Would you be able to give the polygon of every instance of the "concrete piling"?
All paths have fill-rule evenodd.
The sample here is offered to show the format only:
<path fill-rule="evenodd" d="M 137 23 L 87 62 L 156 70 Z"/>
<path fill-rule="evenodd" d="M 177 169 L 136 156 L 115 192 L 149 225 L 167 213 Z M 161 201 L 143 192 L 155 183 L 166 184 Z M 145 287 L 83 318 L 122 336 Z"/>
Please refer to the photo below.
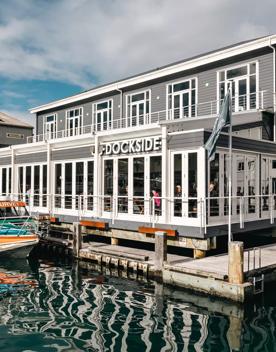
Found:
<path fill-rule="evenodd" d="M 243 284 L 244 282 L 244 251 L 243 242 L 234 241 L 229 243 L 228 250 L 228 275 L 229 283 L 236 284 Z"/>
<path fill-rule="evenodd" d="M 166 232 L 158 231 L 156 232 L 155 233 L 155 260 L 154 258 L 155 272 L 156 276 L 158 276 L 162 277 L 163 266 L 164 264 L 167 260 L 167 237 Z"/>

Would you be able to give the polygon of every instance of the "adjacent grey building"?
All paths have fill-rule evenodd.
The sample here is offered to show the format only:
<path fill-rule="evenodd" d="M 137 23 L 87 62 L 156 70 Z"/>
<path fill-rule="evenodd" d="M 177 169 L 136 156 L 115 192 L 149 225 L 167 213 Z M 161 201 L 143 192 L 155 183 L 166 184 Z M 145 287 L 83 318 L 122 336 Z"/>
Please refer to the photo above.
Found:
<path fill-rule="evenodd" d="M 33 136 L 33 126 L 32 126 L 24 121 L 11 116 L 6 114 L 7 113 L 0 112 L 0 147 L 6 147 L 12 145 L 21 144 L 27 142 L 27 138 Z"/>

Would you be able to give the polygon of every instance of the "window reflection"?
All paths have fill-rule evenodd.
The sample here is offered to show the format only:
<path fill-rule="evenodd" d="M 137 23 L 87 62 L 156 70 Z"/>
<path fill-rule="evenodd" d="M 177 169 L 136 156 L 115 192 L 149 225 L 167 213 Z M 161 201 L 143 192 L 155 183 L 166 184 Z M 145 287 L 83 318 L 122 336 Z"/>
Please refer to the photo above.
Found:
<path fill-rule="evenodd" d="M 134 158 L 133 161 L 133 213 L 136 214 L 144 214 L 144 184 L 145 180 L 144 175 L 144 159 L 145 158 L 142 157 L 138 158 Z"/>

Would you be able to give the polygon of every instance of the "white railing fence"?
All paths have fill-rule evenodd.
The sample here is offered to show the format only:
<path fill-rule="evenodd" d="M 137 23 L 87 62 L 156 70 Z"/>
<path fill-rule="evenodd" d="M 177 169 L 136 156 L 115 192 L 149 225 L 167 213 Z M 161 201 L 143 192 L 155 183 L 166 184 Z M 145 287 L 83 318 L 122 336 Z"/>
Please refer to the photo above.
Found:
<path fill-rule="evenodd" d="M 160 122 L 166 120 L 172 120 L 201 117 L 214 116 L 218 114 L 222 100 L 212 100 L 214 101 L 200 102 L 182 107 L 154 112 L 139 114 L 111 120 L 83 126 L 79 126 L 73 129 L 66 129 L 54 132 L 50 132 L 27 137 L 27 143 L 41 142 L 49 140 L 96 133 L 103 131 L 141 126 Z M 253 93 L 242 95 L 234 95 L 232 98 L 232 107 L 233 113 L 239 113 L 249 111 L 268 109 L 273 109 L 273 94 L 266 90 L 264 90 L 257 93 Z"/>
<path fill-rule="evenodd" d="M 119 195 L 86 195 L 36 194 L 27 193 L 29 194 L 12 194 L 4 196 L 12 200 L 21 200 L 25 202 L 30 213 L 34 213 L 65 214 L 81 217 L 99 217 L 111 219 L 113 224 L 116 219 L 132 221 L 150 222 L 154 226 L 157 224 L 168 224 L 199 227 L 201 232 L 206 232 L 208 227 L 212 226 L 227 225 L 228 221 L 228 197 L 208 197 L 204 198 L 192 197 L 187 198 L 179 197 L 151 197 Z M 232 222 L 239 225 L 240 230 L 244 228 L 246 222 L 258 220 L 266 220 L 273 224 L 275 220 L 276 208 L 276 194 L 258 195 L 236 196 L 232 196 Z"/>

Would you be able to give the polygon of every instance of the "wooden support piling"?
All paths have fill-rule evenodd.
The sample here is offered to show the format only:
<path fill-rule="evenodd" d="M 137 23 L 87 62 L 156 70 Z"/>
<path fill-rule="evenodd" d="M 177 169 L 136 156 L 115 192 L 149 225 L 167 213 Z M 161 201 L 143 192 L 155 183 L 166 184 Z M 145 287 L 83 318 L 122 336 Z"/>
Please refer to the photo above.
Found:
<path fill-rule="evenodd" d="M 228 252 L 228 273 L 229 283 L 236 284 L 243 284 L 244 282 L 244 249 L 243 242 L 234 241 L 229 243 Z"/>
<path fill-rule="evenodd" d="M 167 260 L 167 236 L 166 232 L 161 231 L 157 231 L 155 234 L 155 257 L 154 262 L 156 274 L 156 276 L 162 277 L 162 273 L 164 264 Z"/>
<path fill-rule="evenodd" d="M 77 222 L 73 224 L 74 226 L 73 246 L 73 253 L 74 257 L 79 257 L 79 253 L 82 248 L 82 238 L 81 227 L 80 223 Z"/>

